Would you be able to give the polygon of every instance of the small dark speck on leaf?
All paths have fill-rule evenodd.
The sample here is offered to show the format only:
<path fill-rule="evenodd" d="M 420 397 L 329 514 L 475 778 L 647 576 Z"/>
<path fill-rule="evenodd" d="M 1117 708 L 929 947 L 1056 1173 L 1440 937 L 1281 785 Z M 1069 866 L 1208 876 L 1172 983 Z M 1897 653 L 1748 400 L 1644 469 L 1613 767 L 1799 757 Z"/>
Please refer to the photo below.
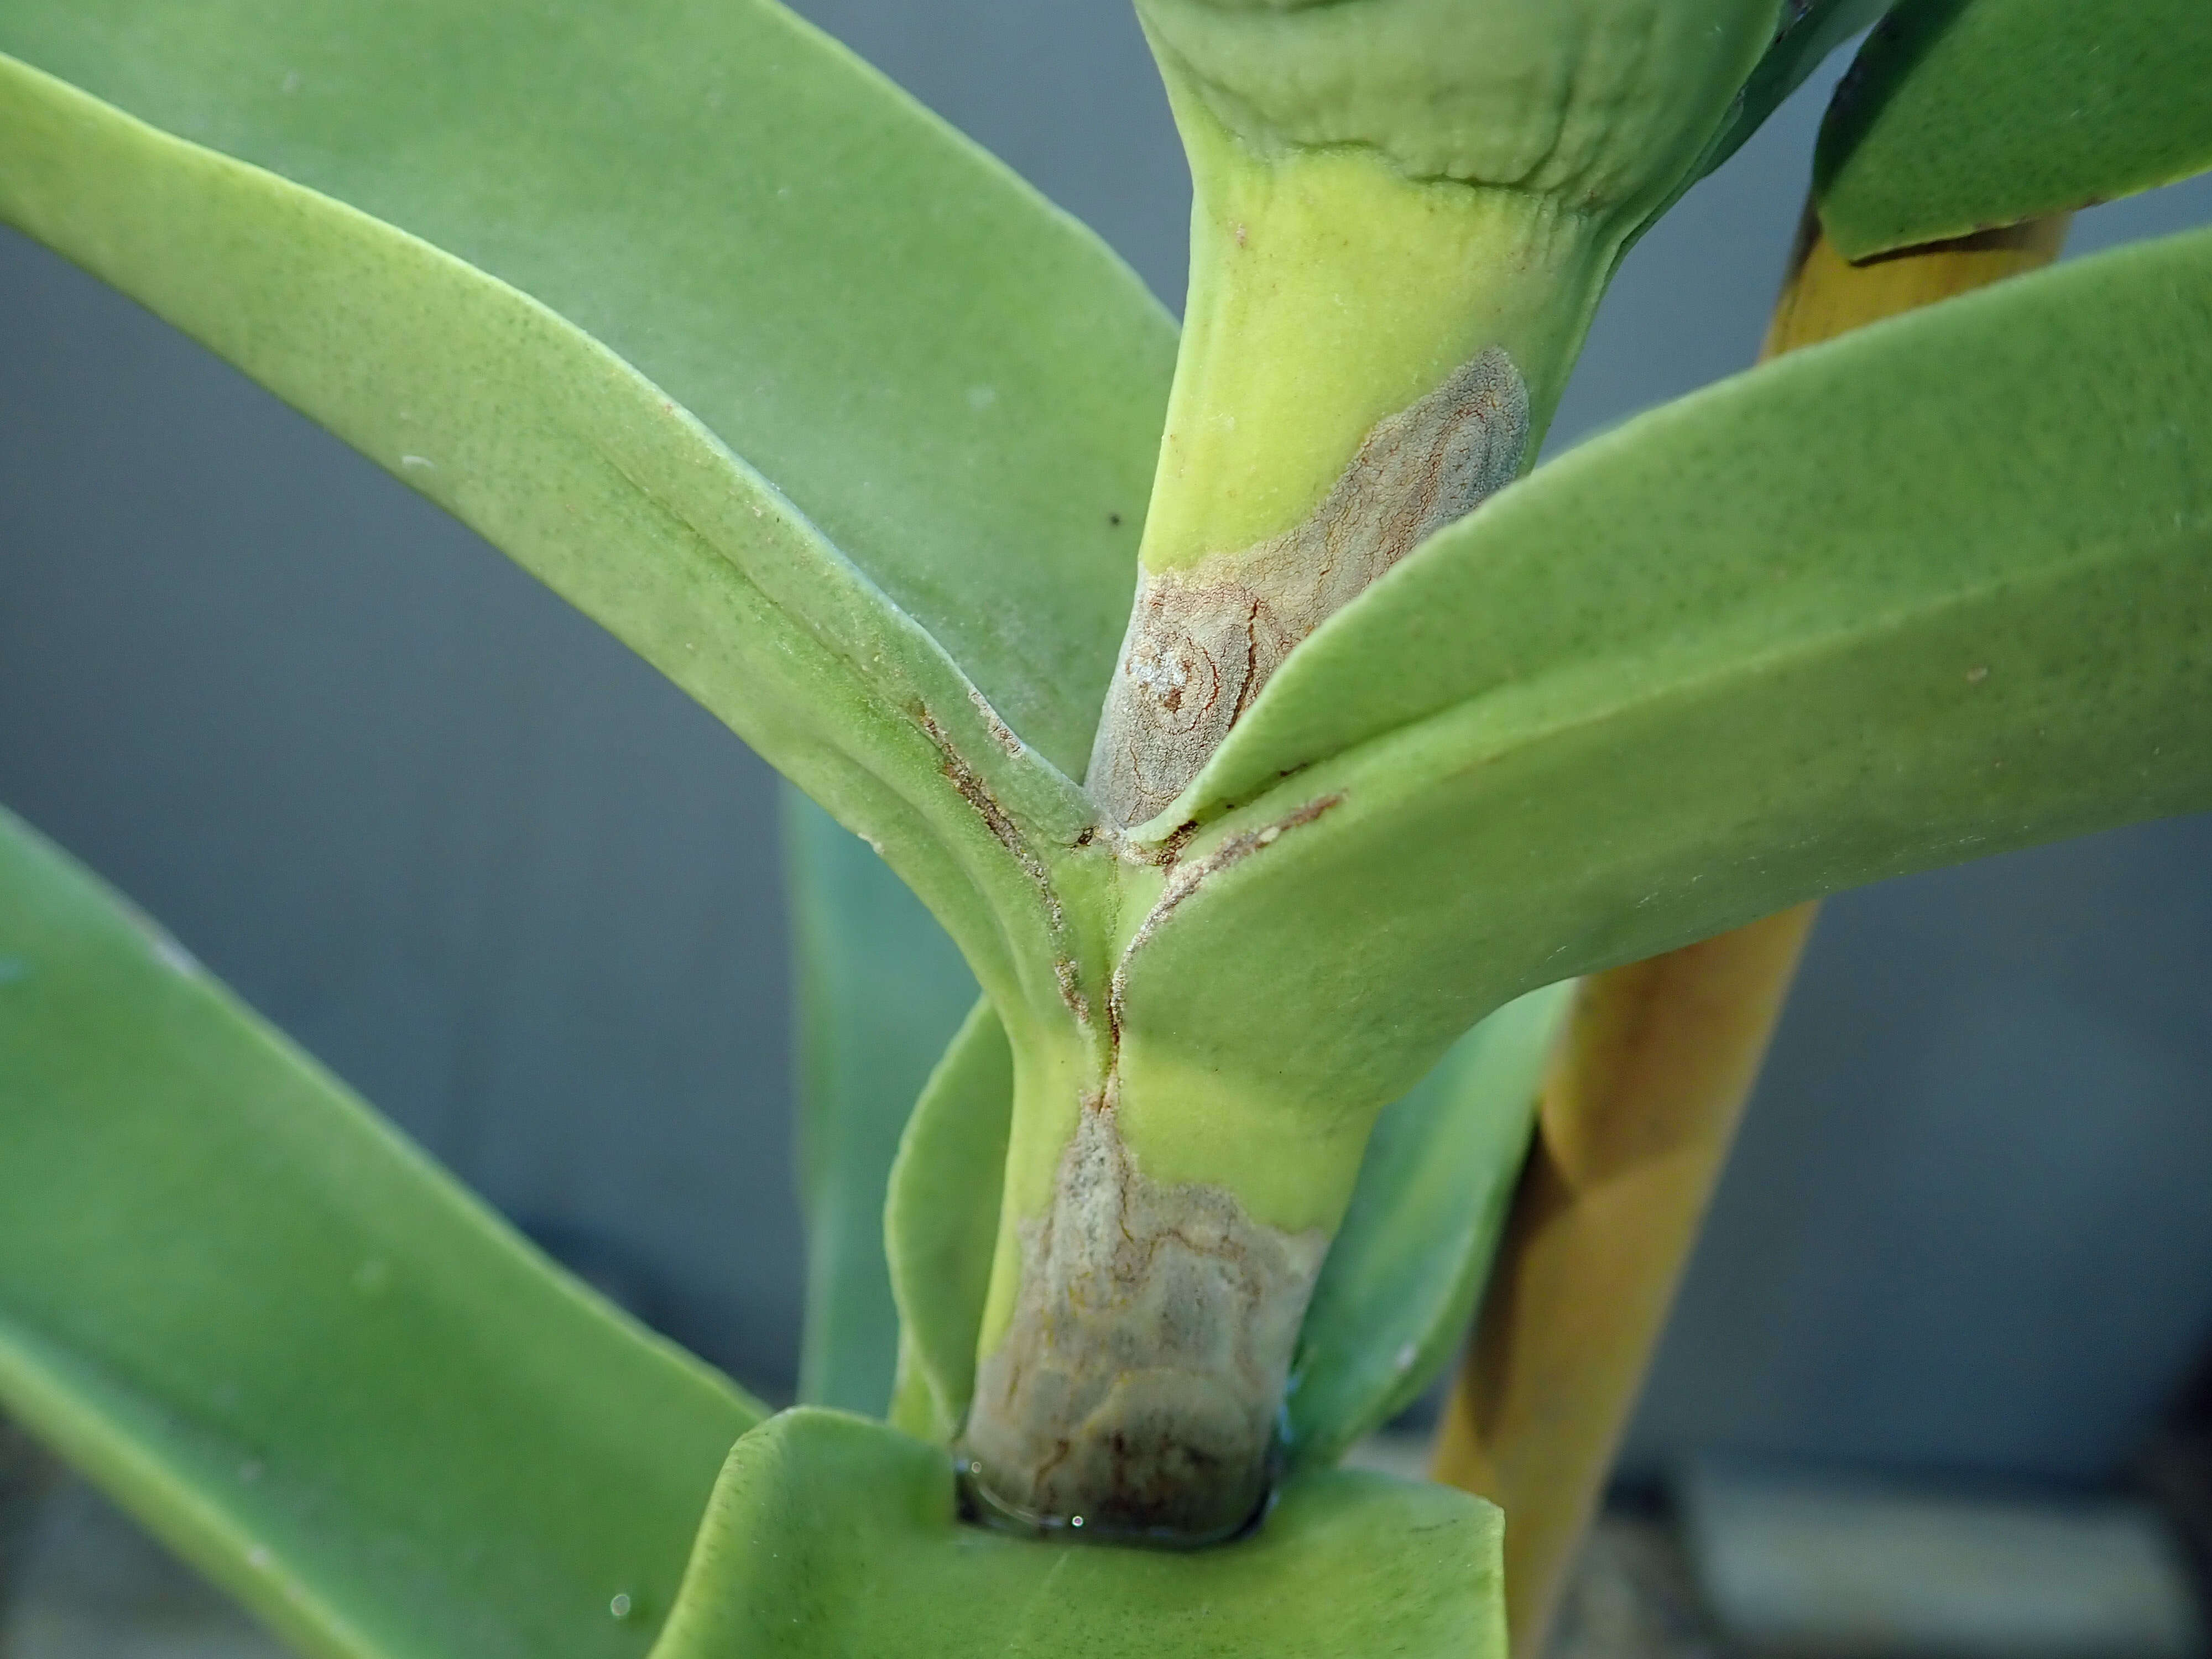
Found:
<path fill-rule="evenodd" d="M 1107 516 L 1109 526 L 1118 527 L 1122 523 L 1122 515 L 1118 512 L 1109 512 Z"/>

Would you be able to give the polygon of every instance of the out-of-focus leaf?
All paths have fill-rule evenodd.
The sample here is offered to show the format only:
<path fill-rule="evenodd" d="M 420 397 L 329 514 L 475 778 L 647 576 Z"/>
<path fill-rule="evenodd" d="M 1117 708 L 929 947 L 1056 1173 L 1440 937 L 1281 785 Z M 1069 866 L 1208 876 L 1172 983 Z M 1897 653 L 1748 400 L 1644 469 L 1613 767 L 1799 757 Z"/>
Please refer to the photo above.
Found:
<path fill-rule="evenodd" d="M 795 963 L 801 1184 L 808 1228 L 808 1286 L 799 1395 L 805 1401 L 881 1417 L 889 1408 L 897 1357 L 899 1321 L 884 1255 L 885 1202 L 890 1171 L 910 1112 L 938 1058 L 975 1000 L 975 984 L 957 948 L 910 891 L 865 844 L 795 791 L 786 791 L 785 841 Z"/>
<path fill-rule="evenodd" d="M 1341 1659 L 1352 1655 L 1423 1659 L 1502 1659 L 1504 1644 L 1498 1510 L 1449 1488 L 1337 1470 L 1294 1479 L 1255 1534 L 1236 1543 L 1188 1553 L 1038 1541 L 960 1523 L 951 1464 L 942 1450 L 866 1420 L 803 1407 L 778 1416 L 737 1443 L 715 1492 L 679 1601 L 653 1659 L 802 1659 L 894 1655 L 908 1659 Z"/>
<path fill-rule="evenodd" d="M 1370 1139 L 1350 1206 L 1328 1253 L 1300 1334 L 1287 1402 L 1286 1452 L 1295 1464 L 1326 1464 L 1412 1403 L 1456 1353 L 1488 1274 L 1534 1122 L 1541 1076 L 1573 997 L 1570 981 L 1519 998 L 1474 1027 L 1411 1093 L 1383 1110 Z"/>
<path fill-rule="evenodd" d="M 906 1126 L 891 1173 L 884 1224 L 891 1279 L 902 1322 L 898 1385 L 892 1420 L 910 1433 L 948 1443 L 963 1425 L 973 1393 L 978 1337 L 988 1288 L 1014 1088 L 1012 1051 L 1002 1024 L 987 1000 L 975 1004 L 929 1079 Z"/>
<path fill-rule="evenodd" d="M 1293 653 L 1180 803 L 1138 833 L 1163 838 L 1186 817 L 1205 820 L 1181 856 L 1204 872 L 1126 964 L 1122 1031 L 1188 1073 L 1268 1079 L 1286 1123 L 1328 1125 L 1402 1093 L 1476 1018 L 1532 987 L 1675 947 L 1823 892 L 2212 803 L 2212 234 L 2197 233 L 2069 264 L 1799 351 L 1631 422 L 1540 469 L 1425 544 L 1334 617 Z"/>
<path fill-rule="evenodd" d="M 177 945 L 15 820 L 0 812 L 0 1402 L 306 1652 L 337 1659 L 540 1659 L 642 1654 L 667 1614 L 697 1522 L 727 1448 L 763 1409 L 699 1363 L 641 1329 L 556 1268 L 215 983 Z"/>
<path fill-rule="evenodd" d="M 2183 179 L 2212 166 L 2212 9 L 2201 0 L 1905 0 L 1868 40 L 1830 107 L 1815 159 L 1815 193 L 1823 225 L 1840 252 L 1853 259 L 2092 204 Z"/>

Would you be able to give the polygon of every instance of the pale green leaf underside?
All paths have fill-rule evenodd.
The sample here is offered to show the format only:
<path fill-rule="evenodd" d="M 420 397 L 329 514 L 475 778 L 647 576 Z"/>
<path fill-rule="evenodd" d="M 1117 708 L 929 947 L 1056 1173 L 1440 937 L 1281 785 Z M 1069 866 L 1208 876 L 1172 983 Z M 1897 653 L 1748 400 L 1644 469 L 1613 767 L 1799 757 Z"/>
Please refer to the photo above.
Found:
<path fill-rule="evenodd" d="M 791 908 L 796 1009 L 801 1187 L 807 1221 L 807 1295 L 799 1382 L 801 1401 L 882 1417 L 889 1409 L 898 1351 L 899 1322 L 885 1256 L 884 1212 L 890 1170 L 915 1098 L 976 997 L 976 984 L 951 940 L 881 860 L 795 790 L 784 791 L 785 872 Z"/>
<path fill-rule="evenodd" d="M 1412 1092 L 1384 1109 L 1371 1133 L 1350 1206 L 1331 1246 L 1300 1333 L 1286 1406 L 1286 1451 L 1295 1464 L 1325 1465 L 1413 1403 L 1457 1353 L 1493 1260 L 1532 1129 L 1542 1074 L 1572 1001 L 1573 981 L 1517 998 L 1464 1036 Z"/>
<path fill-rule="evenodd" d="M 642 1654 L 667 1613 L 696 1523 L 726 1449 L 763 1410 L 699 1363 L 637 1328 L 549 1263 L 208 977 L 175 944 L 14 818 L 0 811 L 0 1401 L 306 1651 L 334 1659 L 544 1659 Z M 627 1620 L 609 1614 L 617 1594 L 632 1597 Z"/>
<path fill-rule="evenodd" d="M 948 775 L 945 744 L 954 744 L 1030 823 L 1082 820 L 1088 813 L 1074 786 L 1028 753 L 1001 745 L 970 684 L 936 642 L 824 540 L 811 522 L 661 391 L 596 342 L 522 293 L 412 237 L 275 175 L 164 135 L 30 68 L 0 59 L 0 215 L 131 294 L 439 501 L 636 649 L 842 818 L 873 836 L 982 970 L 1010 981 L 1023 961 L 1049 960 L 1046 919 L 1033 883 Z"/>
<path fill-rule="evenodd" d="M 1249 802 L 1199 836 L 1186 857 L 1310 801 L 1339 804 L 1204 884 L 1130 966 L 1124 1018 L 1184 1063 L 1326 1085 L 1315 1112 L 1395 1097 L 1482 1012 L 1538 983 L 1652 954 L 1826 891 L 2136 819 L 2212 806 L 2212 233 L 2197 233 L 2070 264 L 1797 353 L 1650 414 L 1543 467 L 1416 551 L 1295 653 L 1182 803 Z"/>
<path fill-rule="evenodd" d="M 932 1659 L 1341 1659 L 1352 1655 L 1420 1659 L 1503 1659 L 1504 1639 L 1498 1511 L 1465 1492 L 1334 1470 L 1291 1481 L 1256 1537 L 1197 1553 L 1041 1543 L 959 1523 L 951 1466 L 942 1450 L 860 1419 L 802 1407 L 774 1419 L 737 1443 L 714 1494 L 677 1612 L 653 1659 L 841 1659 L 864 1655 Z"/>
<path fill-rule="evenodd" d="M 173 133 L 349 204 L 520 289 L 617 351 L 767 477 L 958 660 L 1011 724 L 1061 769 L 1079 776 L 1123 624 L 1175 346 L 1172 322 L 1102 243 L 842 48 L 765 0 L 12 0 L 0 13 L 0 48 Z M 143 263 L 101 259 L 81 245 L 69 252 L 163 309 Z M 186 224 L 163 227 L 179 258 L 191 258 Z M 316 418 L 343 423 L 350 410 L 307 404 Z"/>
<path fill-rule="evenodd" d="M 1816 155 L 1815 191 L 1824 227 L 1845 257 L 1856 258 L 2106 201 L 2184 178 L 2212 167 L 2212 9 L 2203 0 L 1906 0 L 1869 39 L 1830 108 Z"/>

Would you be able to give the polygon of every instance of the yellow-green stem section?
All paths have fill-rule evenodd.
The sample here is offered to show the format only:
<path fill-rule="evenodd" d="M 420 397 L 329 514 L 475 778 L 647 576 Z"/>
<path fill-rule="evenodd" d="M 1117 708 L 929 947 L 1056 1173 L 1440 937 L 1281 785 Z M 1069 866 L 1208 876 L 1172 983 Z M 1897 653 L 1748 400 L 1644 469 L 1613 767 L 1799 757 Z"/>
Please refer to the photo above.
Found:
<path fill-rule="evenodd" d="M 1619 229 L 1544 197 L 1515 190 L 1406 178 L 1375 149 L 1356 145 L 1259 155 L 1221 126 L 1197 98 L 1176 90 L 1170 88 L 1194 177 L 1191 276 L 1182 346 L 1140 560 L 1152 572 L 1188 566 L 1210 553 L 1233 552 L 1293 528 L 1313 512 L 1377 421 L 1413 404 L 1487 346 L 1503 347 L 1529 387 L 1532 455 L 1561 391 L 1618 246 Z"/>

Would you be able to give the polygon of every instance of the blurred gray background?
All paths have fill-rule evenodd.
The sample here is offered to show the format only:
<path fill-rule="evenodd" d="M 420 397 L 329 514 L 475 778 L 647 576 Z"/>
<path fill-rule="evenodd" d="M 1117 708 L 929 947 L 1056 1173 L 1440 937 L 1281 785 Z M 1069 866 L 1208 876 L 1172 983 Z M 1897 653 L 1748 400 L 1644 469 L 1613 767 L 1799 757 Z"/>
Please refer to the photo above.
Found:
<path fill-rule="evenodd" d="M 771 1395 L 794 1378 L 801 1274 L 788 1118 L 790 1043 L 773 776 L 710 719 L 472 536 L 159 323 L 20 238 L 0 232 L 0 798 L 124 888 L 258 1006 L 562 1256 L 614 1287 L 671 1333 Z M 2212 1330 L 2212 820 L 2173 821 L 1846 896 L 1829 906 L 1633 1434 L 1632 1473 L 1713 1449 L 1832 1462 L 2098 1481 L 2124 1465 Z M 1181 301 L 1188 194 L 1179 149 L 1133 18 L 1121 4 L 1043 7 L 1004 0 L 815 0 L 804 9 L 1103 233 L 1171 306 Z M 1606 305 L 1554 431 L 1554 447 L 1747 363 L 1778 281 L 1827 75 L 1640 246 Z M 2212 219 L 2203 181 L 2084 216 L 2075 252 Z"/>

